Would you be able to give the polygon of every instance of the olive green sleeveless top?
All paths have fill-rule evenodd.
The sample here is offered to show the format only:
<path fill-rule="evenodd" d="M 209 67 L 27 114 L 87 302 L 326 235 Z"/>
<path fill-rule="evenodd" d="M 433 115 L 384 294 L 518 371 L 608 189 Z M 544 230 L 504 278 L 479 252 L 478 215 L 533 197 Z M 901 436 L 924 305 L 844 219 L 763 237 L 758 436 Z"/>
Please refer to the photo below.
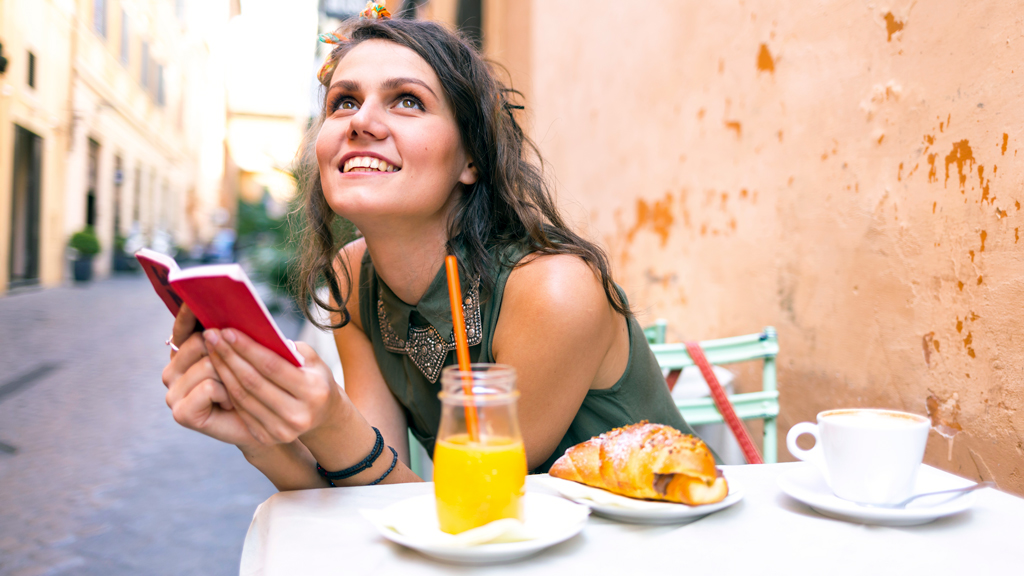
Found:
<path fill-rule="evenodd" d="M 440 393 L 440 368 L 457 363 L 454 344 L 446 274 L 442 266 L 417 306 L 411 306 L 400 300 L 377 276 L 367 250 L 361 264 L 359 293 L 360 311 L 363 327 L 372 344 L 377 363 L 386 383 L 403 408 L 410 431 L 432 456 L 441 413 Z M 685 433 L 694 434 L 675 407 L 657 362 L 637 321 L 629 317 L 630 352 L 626 369 L 618 381 L 608 389 L 589 391 L 564 436 L 550 457 L 533 472 L 545 472 L 570 447 L 614 428 L 645 420 L 672 426 Z M 460 275 L 471 361 L 493 363 L 492 340 L 498 321 L 505 285 L 514 265 L 526 254 L 518 253 L 500 263 L 493 290 L 482 295 L 478 281 Z M 615 287 L 625 300 L 621 288 Z"/>

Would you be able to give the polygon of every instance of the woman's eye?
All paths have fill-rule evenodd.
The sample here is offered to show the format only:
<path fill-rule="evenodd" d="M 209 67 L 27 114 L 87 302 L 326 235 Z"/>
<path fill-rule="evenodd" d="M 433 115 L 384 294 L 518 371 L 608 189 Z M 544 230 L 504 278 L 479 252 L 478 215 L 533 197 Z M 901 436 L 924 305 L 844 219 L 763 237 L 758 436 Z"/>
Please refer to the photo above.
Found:
<path fill-rule="evenodd" d="M 349 97 L 344 97 L 336 99 L 332 106 L 333 111 L 343 110 L 347 110 L 349 111 L 358 109 L 358 104 L 353 98 Z"/>
<path fill-rule="evenodd" d="M 422 110 L 423 106 L 421 102 L 416 98 L 410 96 L 406 96 L 401 98 L 398 102 L 398 107 L 405 109 L 415 109 Z"/>

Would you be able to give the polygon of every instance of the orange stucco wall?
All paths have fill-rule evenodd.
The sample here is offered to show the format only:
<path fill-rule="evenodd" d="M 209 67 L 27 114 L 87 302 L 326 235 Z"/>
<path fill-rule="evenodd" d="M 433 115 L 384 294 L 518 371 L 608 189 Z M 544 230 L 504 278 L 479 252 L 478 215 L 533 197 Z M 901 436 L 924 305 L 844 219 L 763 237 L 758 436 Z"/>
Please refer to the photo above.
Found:
<path fill-rule="evenodd" d="M 857 406 L 890 407 L 925 414 L 929 407 L 952 428 L 963 428 L 951 444 L 933 432 L 925 462 L 967 477 L 993 479 L 1004 489 L 1024 495 L 1024 289 L 1024 168 L 1024 4 L 994 1 L 801 2 L 797 0 L 627 3 L 610 0 L 563 0 L 556 13 L 533 0 L 528 25 L 506 32 L 501 42 L 527 64 L 531 131 L 546 157 L 563 207 L 577 224 L 610 250 L 617 275 L 645 322 L 668 317 L 670 339 L 722 337 L 777 326 L 780 336 L 780 458 L 790 459 L 783 442 L 788 428 L 826 408 Z"/>

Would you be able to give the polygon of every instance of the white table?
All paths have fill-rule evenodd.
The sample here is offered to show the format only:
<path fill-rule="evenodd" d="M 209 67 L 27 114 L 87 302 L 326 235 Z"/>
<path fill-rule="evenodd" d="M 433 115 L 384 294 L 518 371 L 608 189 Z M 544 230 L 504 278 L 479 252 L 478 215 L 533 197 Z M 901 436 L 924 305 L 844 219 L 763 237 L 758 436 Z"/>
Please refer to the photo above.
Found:
<path fill-rule="evenodd" d="M 674 574 L 922 574 L 1024 574 L 1024 500 L 989 488 L 977 493 L 977 503 L 971 510 L 921 526 L 898 528 L 860 525 L 826 518 L 778 491 L 776 476 L 804 463 L 724 467 L 728 476 L 744 488 L 745 498 L 734 506 L 683 526 L 650 526 L 623 524 L 593 516 L 581 534 L 533 557 L 501 566 L 458 566 L 435 561 L 385 540 L 357 511 L 361 508 L 381 508 L 405 498 L 432 492 L 432 483 L 296 491 L 273 495 L 258 508 L 245 540 L 241 565 L 241 576 L 356 574 L 378 575 L 489 574 L 648 574 L 655 576 Z M 528 478 L 527 490 L 551 493 L 547 488 Z M 927 472 L 946 474 L 933 468 Z"/>

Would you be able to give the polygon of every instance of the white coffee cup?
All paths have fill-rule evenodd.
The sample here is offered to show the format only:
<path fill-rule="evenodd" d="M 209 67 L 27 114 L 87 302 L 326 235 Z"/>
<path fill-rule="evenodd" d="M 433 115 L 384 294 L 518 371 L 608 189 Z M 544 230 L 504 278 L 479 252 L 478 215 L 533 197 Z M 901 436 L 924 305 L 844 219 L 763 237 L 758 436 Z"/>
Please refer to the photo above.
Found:
<path fill-rule="evenodd" d="M 796 458 L 816 464 L 835 495 L 840 498 L 863 504 L 895 504 L 912 495 L 918 470 L 922 461 L 931 422 L 925 417 L 909 413 L 882 409 L 839 409 L 820 412 L 817 416 L 817 423 L 801 422 L 792 427 L 787 434 L 787 448 Z M 815 446 L 809 450 L 800 449 L 795 442 L 804 433 L 815 437 Z"/>

